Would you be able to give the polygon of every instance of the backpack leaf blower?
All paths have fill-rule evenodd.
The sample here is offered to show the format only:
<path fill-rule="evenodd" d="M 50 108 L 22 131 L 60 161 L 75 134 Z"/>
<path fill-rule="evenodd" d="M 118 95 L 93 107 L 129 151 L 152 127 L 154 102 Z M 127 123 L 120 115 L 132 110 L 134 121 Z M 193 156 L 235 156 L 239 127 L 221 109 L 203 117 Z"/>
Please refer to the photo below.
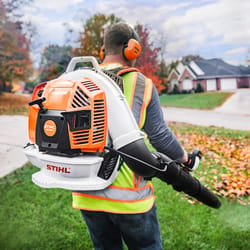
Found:
<path fill-rule="evenodd" d="M 122 160 L 126 163 L 135 173 L 149 179 L 156 177 L 173 186 L 175 190 L 184 192 L 194 197 L 205 204 L 214 208 L 220 207 L 220 202 L 217 197 L 192 176 L 177 162 L 158 152 L 154 153 L 150 152 L 145 144 L 143 133 L 139 130 L 134 117 L 120 88 L 122 78 L 114 74 L 103 72 L 94 57 L 74 57 L 70 62 L 65 73 L 55 80 L 40 84 L 34 89 L 29 113 L 29 137 L 30 141 L 24 149 L 26 156 L 33 165 L 41 169 L 32 175 L 32 181 L 37 185 L 44 188 L 61 188 L 69 190 L 102 190 L 111 184 L 117 176 Z M 76 69 L 80 63 L 87 63 L 93 66 Z"/>

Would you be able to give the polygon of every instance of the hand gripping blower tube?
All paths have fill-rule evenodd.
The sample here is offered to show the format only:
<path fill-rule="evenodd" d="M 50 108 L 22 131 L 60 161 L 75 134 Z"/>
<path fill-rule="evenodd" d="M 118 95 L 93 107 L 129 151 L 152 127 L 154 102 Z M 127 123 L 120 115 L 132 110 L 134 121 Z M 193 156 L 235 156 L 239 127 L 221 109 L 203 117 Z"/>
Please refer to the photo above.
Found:
<path fill-rule="evenodd" d="M 160 153 L 151 153 L 144 142 L 144 135 L 139 129 L 119 85 L 122 85 L 122 78 L 109 72 L 102 71 L 94 57 L 74 57 L 69 64 L 65 73 L 58 78 L 39 85 L 34 89 L 29 113 L 29 137 L 30 141 L 24 149 L 26 156 L 33 165 L 41 169 L 32 175 L 32 180 L 36 185 L 46 188 L 61 188 L 71 190 L 101 190 L 111 184 L 117 176 L 122 160 L 136 173 L 148 179 L 156 177 L 173 186 L 175 190 L 184 192 L 196 198 L 200 201 L 209 206 L 217 208 L 221 205 L 218 198 L 198 181 L 182 168 L 181 164 Z M 89 63 L 92 67 L 75 69 L 81 63 Z"/>

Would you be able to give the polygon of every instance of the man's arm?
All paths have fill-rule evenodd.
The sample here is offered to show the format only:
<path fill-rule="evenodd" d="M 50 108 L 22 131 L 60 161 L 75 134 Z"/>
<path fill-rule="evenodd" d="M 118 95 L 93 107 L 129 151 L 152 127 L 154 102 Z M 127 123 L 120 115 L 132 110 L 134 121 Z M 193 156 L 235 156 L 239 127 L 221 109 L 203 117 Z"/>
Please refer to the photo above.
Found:
<path fill-rule="evenodd" d="M 144 130 L 148 136 L 150 142 L 156 150 L 166 155 L 175 160 L 179 160 L 182 162 L 187 162 L 188 158 L 187 154 L 175 136 L 167 125 L 166 121 L 164 121 L 163 113 L 161 108 L 158 94 L 155 85 L 153 88 L 152 97 L 147 109 L 146 120 L 144 126 Z"/>

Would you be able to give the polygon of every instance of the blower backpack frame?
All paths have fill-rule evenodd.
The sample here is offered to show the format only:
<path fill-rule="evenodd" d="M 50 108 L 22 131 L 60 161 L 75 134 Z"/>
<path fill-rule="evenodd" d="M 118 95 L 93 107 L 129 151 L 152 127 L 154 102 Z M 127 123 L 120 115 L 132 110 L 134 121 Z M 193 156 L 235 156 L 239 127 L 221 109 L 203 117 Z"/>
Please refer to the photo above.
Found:
<path fill-rule="evenodd" d="M 220 202 L 216 196 L 185 170 L 181 164 L 158 152 L 153 153 L 149 151 L 144 141 L 144 134 L 139 130 L 134 117 L 119 86 L 123 83 L 122 78 L 112 73 L 103 71 L 94 57 L 73 57 L 70 62 L 65 73 L 56 79 L 39 85 L 34 89 L 29 113 L 29 137 L 30 141 L 25 147 L 24 152 L 31 163 L 41 169 L 32 176 L 32 181 L 37 185 L 44 188 L 61 188 L 71 190 L 100 190 L 106 188 L 116 179 L 120 166 L 123 161 L 137 174 L 149 179 L 156 177 L 173 186 L 175 190 L 184 192 L 213 208 L 220 208 Z M 91 67 L 76 69 L 80 63 L 87 63 L 92 65 Z"/>

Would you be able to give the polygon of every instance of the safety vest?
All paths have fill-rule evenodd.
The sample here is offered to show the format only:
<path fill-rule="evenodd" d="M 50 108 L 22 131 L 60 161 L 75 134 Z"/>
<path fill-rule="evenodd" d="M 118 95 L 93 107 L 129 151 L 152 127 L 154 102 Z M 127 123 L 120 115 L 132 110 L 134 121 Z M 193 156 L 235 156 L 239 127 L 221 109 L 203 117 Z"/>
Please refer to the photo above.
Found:
<path fill-rule="evenodd" d="M 136 175 L 124 162 L 119 171 L 119 173 L 115 181 L 109 186 L 103 190 L 91 191 L 86 191 L 72 192 L 73 202 L 73 206 L 74 208 L 92 211 L 101 211 L 115 213 L 132 213 L 132 214 L 145 212 L 151 209 L 154 203 L 153 186 L 151 182 L 146 180 L 142 177 Z M 117 68 L 117 65 L 113 65 L 116 69 L 112 70 L 122 77 L 124 82 L 124 94 L 140 128 L 143 128 L 146 117 L 146 110 L 151 98 L 153 85 L 151 80 L 147 78 L 136 69 L 134 68 Z M 113 66 L 108 64 L 108 67 Z M 110 68 L 105 69 L 110 70 Z"/>

